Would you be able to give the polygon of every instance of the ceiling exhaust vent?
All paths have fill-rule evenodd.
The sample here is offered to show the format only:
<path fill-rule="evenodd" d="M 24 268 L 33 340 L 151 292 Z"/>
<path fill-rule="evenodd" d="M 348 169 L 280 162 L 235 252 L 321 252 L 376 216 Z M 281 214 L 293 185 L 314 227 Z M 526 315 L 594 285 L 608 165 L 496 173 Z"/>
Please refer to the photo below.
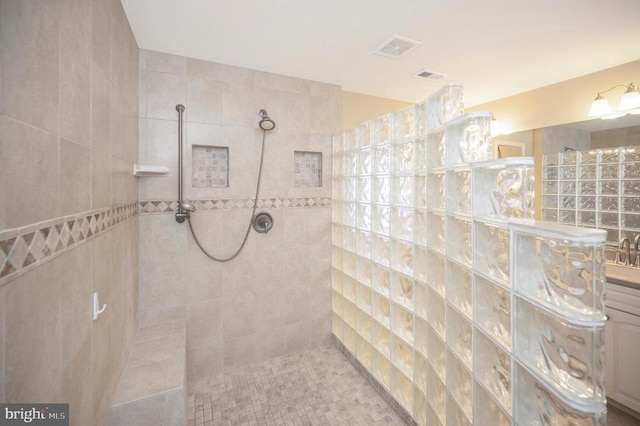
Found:
<path fill-rule="evenodd" d="M 372 52 L 375 54 L 395 58 L 399 58 L 415 48 L 422 44 L 421 42 L 409 39 L 401 36 L 393 35 Z"/>
<path fill-rule="evenodd" d="M 413 75 L 416 77 L 425 79 L 433 81 L 437 81 L 447 77 L 449 75 L 426 70 L 422 70 Z"/>

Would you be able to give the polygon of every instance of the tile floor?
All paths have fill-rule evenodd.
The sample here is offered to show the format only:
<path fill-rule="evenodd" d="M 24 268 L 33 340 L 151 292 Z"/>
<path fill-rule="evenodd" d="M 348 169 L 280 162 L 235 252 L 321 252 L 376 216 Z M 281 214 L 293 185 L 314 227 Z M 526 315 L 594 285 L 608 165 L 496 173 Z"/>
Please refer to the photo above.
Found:
<path fill-rule="evenodd" d="M 188 426 L 239 425 L 367 425 L 406 425 L 401 419 L 356 370 L 336 347 L 330 346 L 281 357 L 230 371 L 222 375 L 194 382 L 189 385 L 188 410 Z M 640 426 L 640 421 L 616 408 L 609 405 L 607 426 Z"/>
<path fill-rule="evenodd" d="M 188 402 L 188 426 L 237 425 L 399 425 L 405 424 L 349 362 L 336 347 L 324 347 L 277 358 L 231 371 L 219 376 L 190 383 Z"/>

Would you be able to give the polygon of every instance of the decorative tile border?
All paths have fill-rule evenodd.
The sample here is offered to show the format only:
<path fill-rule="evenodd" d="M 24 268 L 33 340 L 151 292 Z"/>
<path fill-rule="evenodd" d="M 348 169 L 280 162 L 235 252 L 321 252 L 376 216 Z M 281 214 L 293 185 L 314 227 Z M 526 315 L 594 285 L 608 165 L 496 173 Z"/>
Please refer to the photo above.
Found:
<path fill-rule="evenodd" d="M 333 344 L 340 350 L 347 359 L 356 369 L 372 386 L 382 398 L 408 426 L 417 426 L 417 422 L 414 421 L 410 413 L 396 401 L 393 397 L 357 359 L 334 334 L 331 335 Z"/>
<path fill-rule="evenodd" d="M 326 207 L 331 206 L 331 198 L 327 197 L 302 197 L 298 198 L 267 198 L 259 199 L 257 204 L 259 208 L 320 207 Z M 192 200 L 187 201 L 194 205 L 197 211 L 204 211 L 252 208 L 254 202 L 253 198 L 249 199 L 246 198 L 242 199 Z M 175 213 L 179 207 L 177 201 L 152 201 L 140 201 L 140 214 Z"/>
<path fill-rule="evenodd" d="M 138 202 L 105 208 L 74 215 L 68 216 L 0 232 L 0 285 L 3 284 L 83 242 L 89 238 L 109 230 L 117 225 L 138 215 Z"/>

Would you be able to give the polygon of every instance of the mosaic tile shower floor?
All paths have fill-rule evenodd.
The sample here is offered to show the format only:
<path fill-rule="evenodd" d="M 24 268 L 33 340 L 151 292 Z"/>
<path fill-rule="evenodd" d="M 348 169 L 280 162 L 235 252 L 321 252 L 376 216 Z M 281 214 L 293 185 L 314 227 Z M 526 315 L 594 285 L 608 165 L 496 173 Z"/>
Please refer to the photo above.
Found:
<path fill-rule="evenodd" d="M 336 347 L 323 347 L 277 358 L 230 371 L 225 374 L 191 383 L 189 387 L 187 426 L 243 425 L 405 425 L 401 419 L 355 369 Z"/>

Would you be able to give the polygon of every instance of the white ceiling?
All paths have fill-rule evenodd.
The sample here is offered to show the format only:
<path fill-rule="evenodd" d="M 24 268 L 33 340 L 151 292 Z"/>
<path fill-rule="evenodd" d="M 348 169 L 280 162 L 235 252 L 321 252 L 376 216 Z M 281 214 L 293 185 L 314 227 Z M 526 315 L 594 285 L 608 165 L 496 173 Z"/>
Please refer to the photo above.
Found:
<path fill-rule="evenodd" d="M 121 0 L 140 48 L 164 52 L 340 85 L 344 90 L 417 103 L 446 83 L 462 83 L 465 87 L 465 105 L 471 106 L 640 59 L 640 0 L 435 0 Z M 421 41 L 422 45 L 398 59 L 374 55 L 372 51 L 393 34 Z M 449 75 L 446 79 L 431 83 L 411 76 L 424 68 Z"/>

